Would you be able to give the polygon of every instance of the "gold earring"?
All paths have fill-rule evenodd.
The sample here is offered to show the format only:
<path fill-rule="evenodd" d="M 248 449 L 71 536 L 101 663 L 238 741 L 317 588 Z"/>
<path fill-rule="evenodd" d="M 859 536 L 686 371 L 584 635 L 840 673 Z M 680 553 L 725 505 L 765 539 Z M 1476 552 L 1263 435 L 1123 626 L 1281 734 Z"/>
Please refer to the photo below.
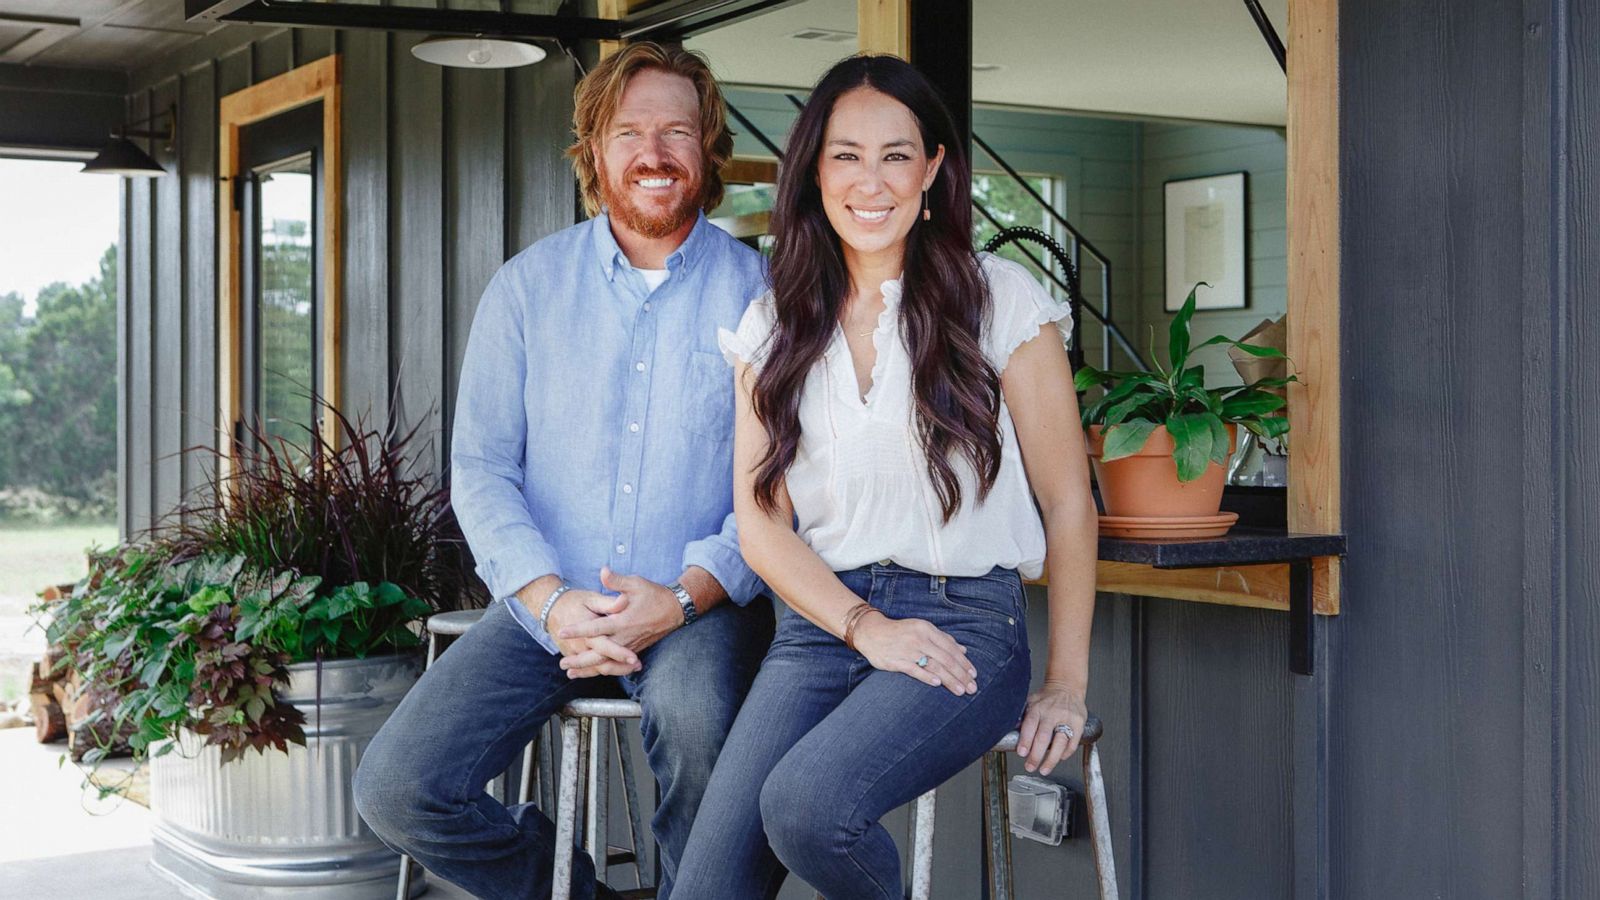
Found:
<path fill-rule="evenodd" d="M 927 189 L 925 188 L 923 192 L 924 198 L 922 217 L 924 221 L 931 221 L 931 211 L 928 205 Z"/>

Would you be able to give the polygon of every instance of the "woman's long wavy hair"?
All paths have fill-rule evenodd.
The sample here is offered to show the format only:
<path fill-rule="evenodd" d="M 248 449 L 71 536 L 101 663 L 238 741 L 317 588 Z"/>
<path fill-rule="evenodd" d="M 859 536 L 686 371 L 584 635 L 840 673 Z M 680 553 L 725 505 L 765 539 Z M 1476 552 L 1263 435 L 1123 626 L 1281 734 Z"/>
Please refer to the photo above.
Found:
<path fill-rule="evenodd" d="M 965 142 L 958 139 L 948 110 L 928 81 L 907 62 L 891 56 L 856 56 L 837 63 L 820 79 L 790 132 L 770 226 L 776 242 L 769 269 L 777 320 L 752 392 L 754 411 L 769 437 L 768 448 L 756 471 L 755 500 L 767 512 L 775 509 L 778 490 L 795 457 L 800 439 L 799 405 L 807 374 L 831 341 L 851 286 L 840 242 L 823 209 L 817 174 L 827 124 L 838 98 L 856 88 L 871 88 L 905 104 L 918 124 L 925 154 L 930 159 L 943 144 L 946 156 L 927 195 L 931 219 L 917 218 L 906 239 L 899 314 L 906 347 L 911 358 L 916 431 L 946 523 L 959 511 L 963 500 L 957 462 L 965 462 L 977 476 L 978 501 L 985 499 L 998 474 L 1001 454 L 998 419 L 1001 396 L 998 375 L 983 353 L 979 339 L 990 312 L 990 296 L 971 243 L 970 179 Z"/>

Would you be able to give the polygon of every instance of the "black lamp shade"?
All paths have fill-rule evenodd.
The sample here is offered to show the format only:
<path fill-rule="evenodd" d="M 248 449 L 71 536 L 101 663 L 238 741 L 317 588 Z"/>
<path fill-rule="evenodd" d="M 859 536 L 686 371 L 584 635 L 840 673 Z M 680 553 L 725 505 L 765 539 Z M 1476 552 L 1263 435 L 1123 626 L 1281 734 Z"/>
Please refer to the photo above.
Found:
<path fill-rule="evenodd" d="M 153 177 L 166 174 L 164 168 L 128 139 L 120 137 L 112 140 L 97 156 L 87 163 L 80 171 L 87 173 L 109 174 L 133 177 Z"/>

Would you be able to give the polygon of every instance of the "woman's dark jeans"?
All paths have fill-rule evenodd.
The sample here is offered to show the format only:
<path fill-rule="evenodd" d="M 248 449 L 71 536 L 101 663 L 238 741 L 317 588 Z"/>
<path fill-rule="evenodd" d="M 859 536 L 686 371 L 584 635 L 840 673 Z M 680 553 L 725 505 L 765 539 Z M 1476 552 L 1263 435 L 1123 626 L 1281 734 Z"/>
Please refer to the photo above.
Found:
<path fill-rule="evenodd" d="M 890 617 L 927 619 L 963 645 L 977 672 L 978 693 L 958 696 L 905 675 L 877 670 L 839 640 L 791 610 L 785 610 L 774 641 L 718 761 L 682 858 L 674 895 L 677 900 L 753 900 L 775 897 L 788 869 L 833 900 L 903 900 L 899 852 L 879 817 L 941 784 L 978 759 L 1021 720 L 1030 676 L 1022 584 L 1015 570 L 998 569 L 974 578 L 941 578 L 894 565 L 880 564 L 840 573 L 843 584 Z"/>

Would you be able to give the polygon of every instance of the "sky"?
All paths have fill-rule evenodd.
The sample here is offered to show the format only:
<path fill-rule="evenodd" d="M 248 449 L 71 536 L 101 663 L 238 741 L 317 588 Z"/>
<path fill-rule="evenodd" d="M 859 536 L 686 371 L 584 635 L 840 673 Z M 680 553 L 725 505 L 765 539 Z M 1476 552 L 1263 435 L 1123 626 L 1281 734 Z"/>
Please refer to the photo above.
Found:
<path fill-rule="evenodd" d="M 118 240 L 120 176 L 80 174 L 81 162 L 36 161 L 0 158 L 0 294 L 16 291 L 25 297 L 29 315 L 39 289 L 57 280 L 77 285 L 98 274 L 98 262 L 104 250 Z"/>

